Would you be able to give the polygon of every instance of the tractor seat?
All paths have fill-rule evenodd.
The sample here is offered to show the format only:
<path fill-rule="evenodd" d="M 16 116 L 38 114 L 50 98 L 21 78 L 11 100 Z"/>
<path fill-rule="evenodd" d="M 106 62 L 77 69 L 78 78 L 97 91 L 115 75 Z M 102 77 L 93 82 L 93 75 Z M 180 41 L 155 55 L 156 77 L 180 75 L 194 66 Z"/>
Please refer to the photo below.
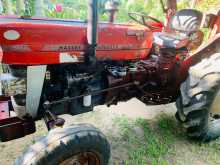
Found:
<path fill-rule="evenodd" d="M 184 9 L 179 11 L 171 18 L 171 19 L 168 25 L 169 28 L 168 28 L 170 32 L 169 33 L 165 31 L 165 32 L 154 33 L 154 43 L 157 45 L 161 46 L 161 47 L 178 49 L 184 47 L 188 45 L 190 41 L 190 35 L 195 33 L 198 32 L 200 27 L 202 23 L 203 14 L 199 11 L 192 9 Z"/>
<path fill-rule="evenodd" d="M 187 36 L 182 35 L 175 33 L 159 32 L 155 33 L 154 34 L 154 44 L 155 44 L 163 48 L 168 48 L 179 49 L 183 47 L 186 47 L 189 42 L 189 40 Z"/>

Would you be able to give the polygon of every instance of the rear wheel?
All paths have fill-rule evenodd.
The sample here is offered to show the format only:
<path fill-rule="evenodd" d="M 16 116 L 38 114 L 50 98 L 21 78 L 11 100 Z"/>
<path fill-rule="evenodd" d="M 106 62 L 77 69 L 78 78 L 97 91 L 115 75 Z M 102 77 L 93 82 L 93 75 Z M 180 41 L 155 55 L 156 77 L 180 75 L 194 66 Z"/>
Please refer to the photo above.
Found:
<path fill-rule="evenodd" d="M 107 165 L 110 155 L 110 146 L 106 138 L 99 130 L 92 126 L 88 124 L 80 124 L 76 125 L 66 128 L 57 128 L 50 131 L 48 136 L 42 139 L 33 145 L 21 156 L 15 161 L 15 165 L 31 165 L 35 164 L 40 165 Z"/>
<path fill-rule="evenodd" d="M 191 138 L 200 140 L 205 141 L 209 141 L 218 138 L 220 135 L 220 53 L 213 54 L 209 59 L 205 59 L 199 63 L 189 69 L 189 76 L 185 82 L 181 86 L 181 94 L 180 98 L 176 101 L 177 108 L 178 110 L 176 114 L 176 118 L 180 121 L 187 130 L 187 135 Z"/>

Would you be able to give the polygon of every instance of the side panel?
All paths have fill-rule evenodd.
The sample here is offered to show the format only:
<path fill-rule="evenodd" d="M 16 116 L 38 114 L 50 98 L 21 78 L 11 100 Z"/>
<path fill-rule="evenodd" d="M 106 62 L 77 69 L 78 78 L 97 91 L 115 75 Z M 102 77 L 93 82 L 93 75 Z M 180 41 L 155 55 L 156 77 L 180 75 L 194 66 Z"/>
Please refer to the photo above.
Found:
<path fill-rule="evenodd" d="M 72 21 L 50 20 L 39 20 L 29 19 L 29 20 L 10 18 L 1 18 L 0 23 L 0 44 L 3 50 L 2 63 L 11 64 L 20 64 L 25 65 L 38 64 L 36 65 L 45 64 L 57 64 L 61 63 L 84 62 L 84 53 L 87 49 L 86 28 L 87 24 L 82 22 Z M 98 37 L 97 58 L 100 60 L 133 60 L 146 58 L 152 46 L 152 32 L 147 28 L 142 26 L 118 24 L 100 23 L 98 27 Z"/>

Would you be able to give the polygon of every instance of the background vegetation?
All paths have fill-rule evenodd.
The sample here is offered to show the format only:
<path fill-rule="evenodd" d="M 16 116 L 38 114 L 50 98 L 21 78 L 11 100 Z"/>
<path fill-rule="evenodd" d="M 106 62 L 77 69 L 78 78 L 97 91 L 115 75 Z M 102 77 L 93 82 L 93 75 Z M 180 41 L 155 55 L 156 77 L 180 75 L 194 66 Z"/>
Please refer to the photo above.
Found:
<path fill-rule="evenodd" d="M 41 5 L 42 12 L 44 16 L 51 17 L 61 18 L 78 19 L 85 20 L 87 15 L 87 5 L 86 0 L 1 0 L 3 5 L 3 12 L 5 13 L 9 12 L 10 13 L 15 13 L 21 15 L 36 15 L 36 10 L 40 9 L 35 7 Z M 148 14 L 163 21 L 164 15 L 160 4 L 160 0 L 114 0 L 119 2 L 120 6 L 119 5 L 119 10 L 117 14 L 117 22 L 127 22 L 130 20 L 127 14 L 129 12 L 140 12 Z M 220 6 L 220 0 L 197 0 L 197 4 L 195 8 L 203 11 L 207 11 L 211 8 L 216 6 Z M 104 11 L 104 5 L 107 0 L 99 0 L 100 20 L 105 21 L 108 19 L 108 15 Z M 178 0 L 178 9 L 186 8 L 190 8 L 192 1 L 186 0 Z M 57 4 L 62 7 L 62 11 L 56 11 Z M 166 0 L 162 0 L 166 3 Z"/>

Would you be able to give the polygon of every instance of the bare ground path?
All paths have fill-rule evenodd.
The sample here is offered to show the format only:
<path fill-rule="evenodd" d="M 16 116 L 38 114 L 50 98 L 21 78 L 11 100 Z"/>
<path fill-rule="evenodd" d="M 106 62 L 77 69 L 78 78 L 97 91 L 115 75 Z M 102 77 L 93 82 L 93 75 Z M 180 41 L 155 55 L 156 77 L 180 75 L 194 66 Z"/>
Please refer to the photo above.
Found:
<path fill-rule="evenodd" d="M 127 164 L 132 165 L 143 164 L 141 163 L 134 163 L 138 160 L 144 160 L 148 164 L 169 165 L 167 164 L 176 165 L 215 165 L 220 164 L 220 159 L 218 155 L 220 154 L 220 140 L 204 145 L 189 141 L 184 135 L 182 129 L 174 119 L 173 120 L 176 109 L 174 104 L 155 106 L 147 106 L 135 99 L 133 99 L 126 103 L 120 103 L 119 105 L 108 108 L 104 106 L 96 107 L 94 112 L 89 113 L 72 117 L 73 116 L 66 115 L 62 116 L 66 119 L 66 125 L 77 123 L 90 123 L 101 129 L 107 136 L 111 144 L 112 151 L 110 163 L 112 165 L 120 165 Z M 34 143 L 36 139 L 46 134 L 46 129 L 43 122 L 39 121 L 36 126 L 38 130 L 35 134 L 27 136 L 24 138 L 4 143 L 0 143 L 0 165 L 11 165 L 16 157 L 24 151 L 27 146 Z M 139 118 L 146 119 L 146 124 L 149 125 L 149 131 L 139 125 L 136 125 L 132 122 Z M 142 151 L 139 144 L 132 140 L 133 136 L 141 142 L 149 142 L 143 150 L 146 150 L 148 154 Z M 136 153 L 140 153 L 135 157 L 136 160 L 132 160 Z M 151 142 L 153 142 L 154 146 L 149 146 Z M 160 143 L 160 141 L 166 139 L 168 140 Z M 164 116 L 166 117 L 161 119 L 159 116 Z M 152 151 L 148 148 L 153 147 Z M 156 152 L 156 157 L 153 156 Z M 166 151 L 161 152 L 162 149 Z"/>

